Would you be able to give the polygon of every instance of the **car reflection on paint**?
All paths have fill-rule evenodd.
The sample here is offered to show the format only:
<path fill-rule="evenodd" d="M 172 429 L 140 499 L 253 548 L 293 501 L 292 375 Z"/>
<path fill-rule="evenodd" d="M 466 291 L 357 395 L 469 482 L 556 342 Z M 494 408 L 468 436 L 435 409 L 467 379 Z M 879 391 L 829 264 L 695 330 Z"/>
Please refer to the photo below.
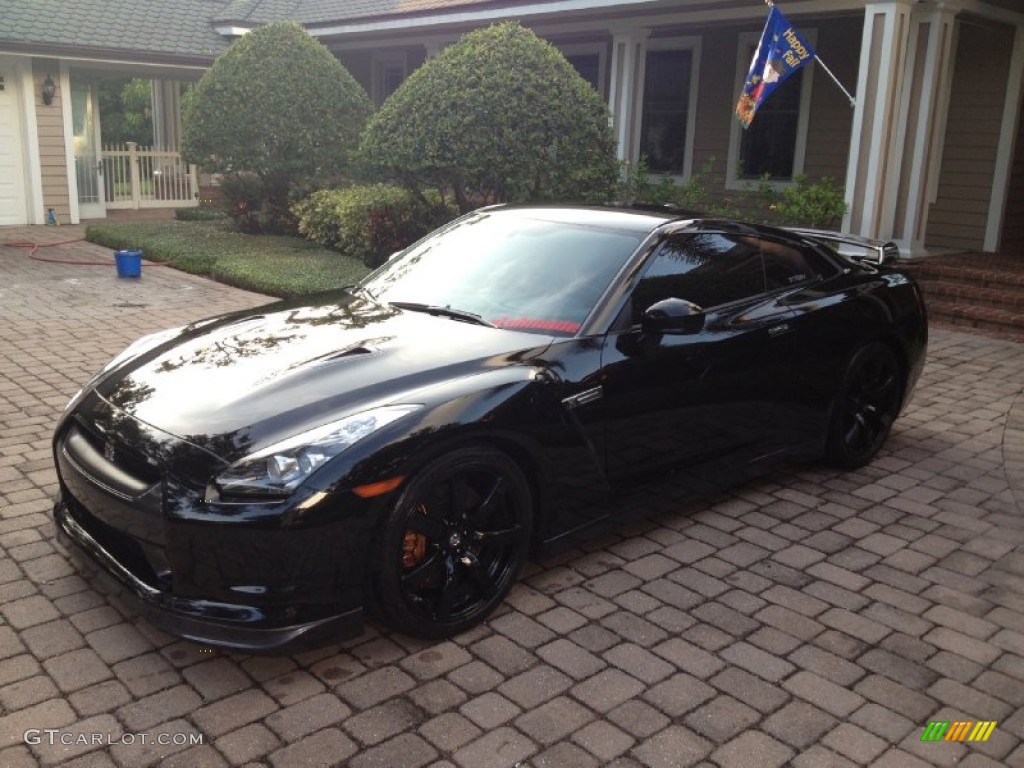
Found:
<path fill-rule="evenodd" d="M 364 608 L 400 631 L 429 638 L 454 634 L 482 620 L 501 602 L 531 550 L 563 540 L 610 514 L 609 493 L 647 476 L 682 467 L 697 475 L 724 466 L 734 473 L 782 458 L 824 458 L 841 467 L 860 467 L 876 454 L 913 389 L 923 363 L 928 331 L 921 296 L 913 281 L 885 263 L 891 246 L 823 232 L 780 230 L 659 210 L 582 207 L 495 207 L 470 213 L 407 249 L 354 287 L 295 301 L 282 301 L 141 338 L 101 370 L 71 401 L 53 438 L 61 492 L 54 509 L 60 535 L 80 562 L 120 584 L 157 625 L 178 636 L 236 649 L 267 651 L 336 639 L 361 631 Z"/>

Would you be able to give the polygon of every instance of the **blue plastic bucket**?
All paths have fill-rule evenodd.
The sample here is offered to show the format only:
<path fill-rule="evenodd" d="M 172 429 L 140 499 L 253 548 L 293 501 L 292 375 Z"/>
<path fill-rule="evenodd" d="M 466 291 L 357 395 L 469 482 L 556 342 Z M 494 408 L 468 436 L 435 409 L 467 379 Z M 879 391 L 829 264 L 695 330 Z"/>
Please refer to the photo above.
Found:
<path fill-rule="evenodd" d="M 133 277 L 141 277 L 142 261 L 142 252 L 139 250 L 119 250 L 115 252 L 115 259 L 118 278 Z"/>

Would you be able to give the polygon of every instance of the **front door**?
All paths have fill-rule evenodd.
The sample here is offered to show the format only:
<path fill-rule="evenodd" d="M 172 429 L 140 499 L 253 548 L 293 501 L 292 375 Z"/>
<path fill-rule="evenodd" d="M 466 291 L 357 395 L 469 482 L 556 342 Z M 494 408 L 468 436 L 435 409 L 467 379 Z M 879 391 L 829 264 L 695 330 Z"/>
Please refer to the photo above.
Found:
<path fill-rule="evenodd" d="M 670 465 L 694 468 L 741 453 L 748 462 L 779 451 L 781 434 L 775 427 L 787 377 L 788 361 L 783 353 L 792 310 L 766 295 L 762 259 L 757 239 L 723 233 L 689 233 L 672 236 L 654 253 L 623 314 L 630 314 L 607 337 L 603 353 L 603 398 L 600 404 L 607 430 L 607 467 L 612 479 L 662 472 Z M 640 326 L 644 309 L 667 298 L 683 299 L 704 308 L 703 322 L 685 333 L 645 333 Z"/>
<path fill-rule="evenodd" d="M 106 218 L 104 177 L 101 156 L 99 111 L 95 83 L 72 74 L 70 81 L 71 91 L 74 156 L 78 192 L 79 216 L 83 219 Z"/>

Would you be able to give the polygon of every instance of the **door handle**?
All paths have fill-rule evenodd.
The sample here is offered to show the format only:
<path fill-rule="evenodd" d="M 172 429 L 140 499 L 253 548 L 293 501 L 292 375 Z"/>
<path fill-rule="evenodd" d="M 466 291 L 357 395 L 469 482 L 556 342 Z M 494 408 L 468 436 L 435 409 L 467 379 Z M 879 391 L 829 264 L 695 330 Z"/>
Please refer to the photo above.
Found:
<path fill-rule="evenodd" d="M 768 333 L 769 337 L 776 337 L 788 332 L 792 329 L 789 323 L 782 323 L 769 328 Z"/>
<path fill-rule="evenodd" d="M 588 403 L 601 399 L 603 396 L 603 389 L 600 385 L 563 399 L 562 403 L 567 409 L 572 410 L 580 407 Z"/>

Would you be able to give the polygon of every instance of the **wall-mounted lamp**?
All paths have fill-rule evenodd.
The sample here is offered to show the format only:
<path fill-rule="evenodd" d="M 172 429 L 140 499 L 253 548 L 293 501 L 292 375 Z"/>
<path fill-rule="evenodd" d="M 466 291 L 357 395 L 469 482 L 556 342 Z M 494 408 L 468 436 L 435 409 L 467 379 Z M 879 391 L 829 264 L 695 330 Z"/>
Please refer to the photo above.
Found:
<path fill-rule="evenodd" d="M 56 87 L 54 82 L 48 73 L 42 85 L 42 90 L 41 94 L 44 105 L 51 105 L 56 91 Z"/>

